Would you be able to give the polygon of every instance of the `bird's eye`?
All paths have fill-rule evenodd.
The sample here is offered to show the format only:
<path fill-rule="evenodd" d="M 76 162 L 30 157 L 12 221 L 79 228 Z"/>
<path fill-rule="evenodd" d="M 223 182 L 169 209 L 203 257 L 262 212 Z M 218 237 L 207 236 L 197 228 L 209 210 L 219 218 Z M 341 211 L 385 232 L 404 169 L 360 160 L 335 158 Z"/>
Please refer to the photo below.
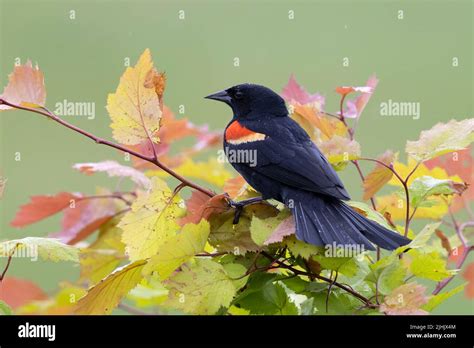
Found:
<path fill-rule="evenodd" d="M 241 91 L 237 91 L 236 93 L 235 91 L 234 98 L 237 99 L 242 99 L 243 97 L 243 93 Z"/>

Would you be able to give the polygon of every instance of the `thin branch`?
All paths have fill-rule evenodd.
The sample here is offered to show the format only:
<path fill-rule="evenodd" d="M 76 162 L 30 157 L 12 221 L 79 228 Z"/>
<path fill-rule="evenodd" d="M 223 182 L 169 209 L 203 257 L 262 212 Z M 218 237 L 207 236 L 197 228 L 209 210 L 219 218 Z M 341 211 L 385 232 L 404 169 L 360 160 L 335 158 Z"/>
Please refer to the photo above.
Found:
<path fill-rule="evenodd" d="M 0 282 L 2 282 L 5 277 L 8 270 L 11 264 L 12 259 L 14 254 L 15 253 L 17 248 L 19 245 L 19 243 L 18 242 L 12 250 L 11 250 L 9 255 L 7 261 L 6 265 L 1 275 L 0 276 Z"/>
<path fill-rule="evenodd" d="M 148 156 L 127 148 L 121 145 L 96 136 L 82 129 L 67 122 L 45 108 L 41 109 L 37 109 L 14 104 L 0 98 L 0 104 L 8 105 L 13 108 L 27 111 L 43 115 L 56 122 L 68 128 L 89 138 L 99 144 L 105 145 L 127 153 L 141 159 L 154 164 L 187 186 L 195 189 L 211 197 L 215 195 L 213 192 L 194 183 L 185 178 L 163 164 L 159 160 L 153 156 Z"/>
<path fill-rule="evenodd" d="M 332 284 L 333 280 L 315 273 L 303 271 L 297 269 L 290 265 L 288 265 L 283 262 L 279 260 L 274 260 L 274 262 L 278 264 L 281 268 L 287 269 L 297 275 L 301 275 L 309 277 L 311 276 L 320 280 L 324 281 Z M 351 294 L 358 299 L 368 306 L 375 307 L 375 305 L 370 302 L 366 297 L 358 293 L 348 286 L 342 284 L 334 281 L 334 286 L 338 287 Z M 264 251 L 262 251 L 261 254 L 269 259 L 273 260 L 273 257 Z"/>

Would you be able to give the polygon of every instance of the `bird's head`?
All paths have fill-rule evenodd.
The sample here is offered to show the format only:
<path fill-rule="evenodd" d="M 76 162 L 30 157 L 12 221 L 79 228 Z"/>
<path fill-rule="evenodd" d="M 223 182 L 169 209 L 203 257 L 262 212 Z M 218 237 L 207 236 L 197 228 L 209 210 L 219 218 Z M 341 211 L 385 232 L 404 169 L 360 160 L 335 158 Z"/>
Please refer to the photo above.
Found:
<path fill-rule="evenodd" d="M 246 83 L 231 87 L 222 91 L 210 95 L 204 98 L 220 101 L 226 103 L 232 108 L 235 118 L 244 119 L 256 119 L 264 117 L 283 117 L 289 115 L 284 100 L 279 95 L 267 87 L 254 84 Z"/>

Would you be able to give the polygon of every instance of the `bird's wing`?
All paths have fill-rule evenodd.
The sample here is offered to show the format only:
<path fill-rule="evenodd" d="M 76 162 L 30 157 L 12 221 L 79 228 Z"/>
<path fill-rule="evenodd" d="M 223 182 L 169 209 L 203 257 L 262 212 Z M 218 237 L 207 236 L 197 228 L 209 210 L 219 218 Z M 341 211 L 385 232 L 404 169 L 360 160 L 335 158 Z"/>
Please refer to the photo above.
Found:
<path fill-rule="evenodd" d="M 260 124 L 252 126 L 252 130 L 267 135 L 265 140 L 242 144 L 242 147 L 247 147 L 256 150 L 257 164 L 250 169 L 286 185 L 339 198 L 345 200 L 350 198 L 337 174 L 324 156 L 300 126 L 288 117 L 273 121 L 277 123 L 272 126 Z"/>

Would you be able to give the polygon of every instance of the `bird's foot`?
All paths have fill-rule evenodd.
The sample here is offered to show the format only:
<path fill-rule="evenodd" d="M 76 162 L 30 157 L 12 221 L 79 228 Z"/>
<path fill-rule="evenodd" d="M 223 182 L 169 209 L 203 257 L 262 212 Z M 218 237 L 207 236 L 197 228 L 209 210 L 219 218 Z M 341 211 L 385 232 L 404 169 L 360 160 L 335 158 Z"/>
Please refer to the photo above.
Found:
<path fill-rule="evenodd" d="M 252 198 L 240 201 L 235 201 L 229 198 L 228 199 L 229 206 L 235 210 L 233 222 L 234 225 L 238 224 L 241 215 L 244 207 L 252 204 L 259 203 L 263 201 L 263 197 L 255 197 L 253 198 Z"/>

